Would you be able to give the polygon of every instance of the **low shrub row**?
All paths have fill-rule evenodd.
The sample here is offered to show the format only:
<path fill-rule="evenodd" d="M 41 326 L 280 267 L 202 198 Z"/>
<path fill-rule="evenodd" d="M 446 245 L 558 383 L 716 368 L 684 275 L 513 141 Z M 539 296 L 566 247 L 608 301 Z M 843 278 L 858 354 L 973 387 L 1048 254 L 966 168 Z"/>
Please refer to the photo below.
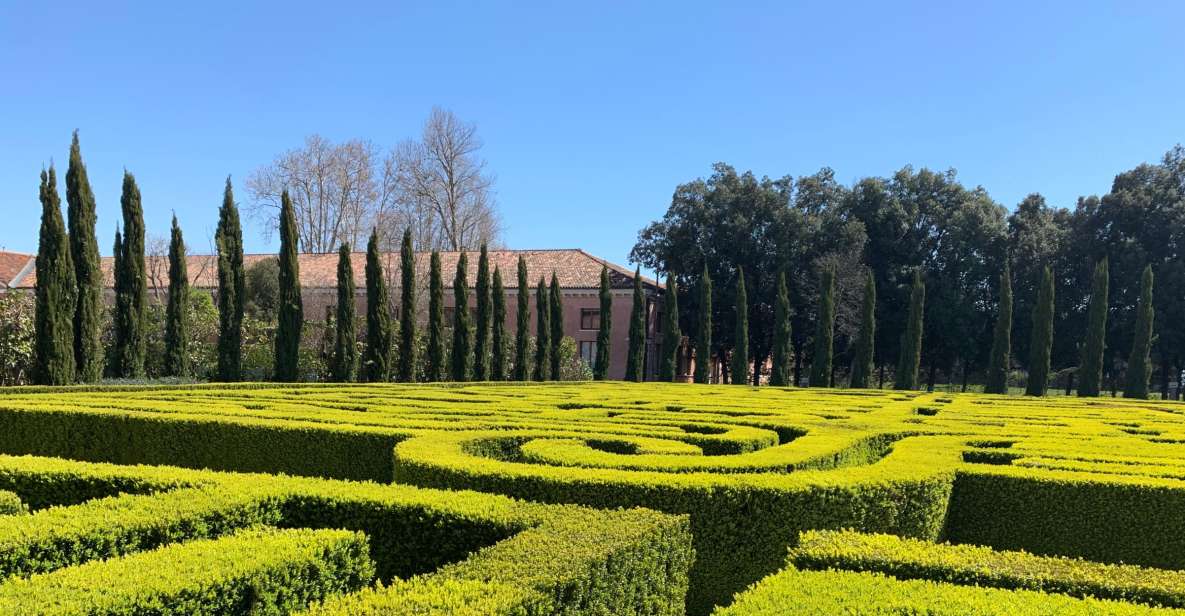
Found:
<path fill-rule="evenodd" d="M 224 538 L 193 541 L 5 582 L 0 585 L 0 613 L 51 616 L 78 616 L 100 614 L 152 614 L 162 616 L 243 616 L 261 614 L 283 614 L 340 593 L 358 590 L 370 583 L 373 573 L 365 536 L 356 532 L 328 530 L 244 531 Z"/>
<path fill-rule="evenodd" d="M 18 495 L 10 491 L 0 490 L 0 515 L 7 515 L 11 514 L 24 513 L 28 510 L 27 506 L 23 503 Z"/>

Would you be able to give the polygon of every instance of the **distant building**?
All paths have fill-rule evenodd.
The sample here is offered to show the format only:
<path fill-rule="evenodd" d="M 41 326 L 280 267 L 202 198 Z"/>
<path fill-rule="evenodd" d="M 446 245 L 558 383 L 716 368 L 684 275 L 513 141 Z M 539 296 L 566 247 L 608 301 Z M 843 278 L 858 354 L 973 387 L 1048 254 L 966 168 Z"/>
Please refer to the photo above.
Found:
<path fill-rule="evenodd" d="M 596 354 L 596 341 L 600 322 L 599 289 L 602 264 L 608 267 L 612 292 L 612 337 L 609 379 L 624 378 L 634 278 L 633 271 L 576 249 L 547 249 L 543 250 L 495 250 L 489 252 L 491 275 L 495 266 L 500 268 L 507 297 L 507 332 L 511 337 L 515 334 L 517 307 L 517 262 L 521 255 L 527 264 L 531 313 L 530 336 L 536 331 L 534 289 L 541 276 L 549 283 L 552 272 L 556 274 L 564 299 L 564 333 L 576 342 L 578 352 L 591 366 Z M 306 319 L 322 319 L 328 306 L 336 305 L 338 253 L 322 254 L 299 254 L 300 277 Z M 641 277 L 646 300 L 647 330 L 645 371 L 647 380 L 655 378 L 658 368 L 663 286 L 650 278 Z M 0 293 L 7 289 L 32 289 L 36 282 L 35 256 L 0 251 Z M 216 255 L 189 255 L 187 266 L 191 286 L 215 293 L 217 288 Z M 147 256 L 146 267 L 150 292 L 162 300 L 167 292 L 167 257 Z M 453 304 L 452 282 L 460 252 L 441 252 L 446 324 L 451 324 Z M 426 322 L 429 253 L 416 253 L 419 322 Z M 383 255 L 393 310 L 399 311 L 400 254 L 392 251 Z M 355 253 L 351 256 L 359 314 L 364 314 L 366 304 L 365 253 Z M 109 297 L 113 293 L 113 258 L 104 257 L 101 264 Z M 467 279 L 472 287 L 477 278 L 478 252 L 469 253 Z M 276 255 L 252 254 L 244 257 L 245 268 Z M 475 310 L 475 299 L 470 295 L 469 310 Z"/>

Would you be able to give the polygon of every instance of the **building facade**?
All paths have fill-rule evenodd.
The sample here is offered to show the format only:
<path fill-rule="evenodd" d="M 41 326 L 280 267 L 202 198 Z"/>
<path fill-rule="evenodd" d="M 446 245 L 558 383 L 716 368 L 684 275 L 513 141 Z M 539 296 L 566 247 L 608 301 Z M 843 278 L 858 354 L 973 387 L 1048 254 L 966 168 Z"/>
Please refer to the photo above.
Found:
<path fill-rule="evenodd" d="M 577 249 L 546 249 L 541 250 L 495 250 L 489 252 L 491 276 L 495 268 L 500 270 L 505 289 L 507 314 L 506 331 L 513 337 L 517 327 L 518 261 L 521 256 L 526 262 L 530 311 L 529 333 L 533 336 L 536 330 L 535 287 L 541 278 L 548 284 L 554 271 L 562 293 L 565 335 L 572 338 L 581 357 L 591 365 L 596 355 L 597 337 L 601 319 L 599 293 L 602 265 L 608 269 L 612 299 L 609 379 L 624 378 L 635 272 Z M 320 319 L 337 301 L 337 253 L 323 254 L 299 254 L 300 278 L 306 319 Z M 661 337 L 663 286 L 650 278 L 642 277 L 646 320 L 645 378 L 652 379 L 657 376 Z M 0 293 L 7 289 L 32 289 L 36 283 L 35 256 L 0 251 Z M 189 255 L 187 265 L 191 287 L 217 293 L 217 258 L 212 255 Z M 163 302 L 168 286 L 168 260 L 162 256 L 147 256 L 146 267 L 150 294 Z M 426 323 L 430 253 L 416 253 L 417 321 Z M 451 324 L 454 301 L 452 285 L 460 252 L 441 252 L 446 325 Z M 399 252 L 383 253 L 384 269 L 390 294 L 390 304 L 398 317 L 401 277 Z M 351 257 L 358 313 L 363 316 L 366 308 L 365 253 L 353 253 Z M 469 310 L 475 310 L 474 285 L 477 277 L 478 253 L 468 253 L 467 280 L 470 286 Z M 101 264 L 108 297 L 113 295 L 113 258 L 104 257 Z M 253 254 L 244 256 L 245 269 L 276 256 L 271 254 Z"/>

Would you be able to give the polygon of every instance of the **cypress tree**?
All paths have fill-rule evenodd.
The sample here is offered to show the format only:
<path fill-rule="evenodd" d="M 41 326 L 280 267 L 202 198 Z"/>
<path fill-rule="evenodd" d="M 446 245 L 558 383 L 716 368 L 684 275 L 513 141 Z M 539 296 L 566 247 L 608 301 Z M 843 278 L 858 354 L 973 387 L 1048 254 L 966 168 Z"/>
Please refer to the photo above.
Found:
<path fill-rule="evenodd" d="M 1148 383 L 1152 368 L 1150 358 L 1150 352 L 1153 336 L 1154 317 L 1153 294 L 1153 272 L 1150 264 L 1144 268 L 1141 279 L 1139 302 L 1137 308 L 1137 316 L 1133 336 L 1133 343 L 1126 370 L 1127 383 L 1124 392 L 1124 398 L 1148 399 Z"/>
<path fill-rule="evenodd" d="M 234 202 L 231 181 L 228 175 L 224 191 L 223 203 L 219 211 L 219 221 L 215 237 L 215 242 L 218 254 L 218 299 L 219 321 L 218 356 L 218 379 L 222 381 L 237 381 L 241 379 L 242 324 L 245 300 L 245 279 L 243 265 L 243 252 L 242 233 L 239 214 Z"/>
<path fill-rule="evenodd" d="M 553 270 L 549 287 L 550 329 L 549 339 L 550 343 L 549 357 L 550 361 L 550 375 L 552 380 L 560 380 L 561 372 L 560 368 L 561 358 L 560 349 L 564 335 L 563 322 L 563 301 L 557 277 Z"/>
<path fill-rule="evenodd" d="M 474 346 L 473 379 L 477 381 L 484 381 L 491 380 L 489 373 L 491 325 L 491 300 L 489 260 L 487 246 L 483 243 L 480 249 L 476 284 L 476 318 Z"/>
<path fill-rule="evenodd" d="M 75 316 L 75 271 L 70 252 L 70 244 L 61 215 L 61 207 L 56 185 L 56 173 L 52 165 L 41 173 L 40 197 L 42 212 L 36 268 L 34 331 L 34 363 L 31 375 L 34 383 L 42 385 L 64 385 L 72 383 L 75 378 L 74 320 Z"/>
<path fill-rule="evenodd" d="M 115 379 L 125 377 L 124 366 L 128 333 L 127 334 L 130 307 L 125 288 L 124 258 L 123 254 L 124 244 L 118 223 L 115 230 L 113 249 L 113 266 L 112 271 L 113 279 L 114 308 L 112 312 L 112 343 L 108 350 L 107 361 L 108 359 L 107 374 Z"/>
<path fill-rule="evenodd" d="M 706 263 L 701 274 L 699 286 L 700 298 L 697 319 L 697 328 L 694 382 L 704 384 L 710 383 L 712 371 L 711 361 L 712 345 L 712 283 Z"/>
<path fill-rule="evenodd" d="M 790 384 L 790 360 L 792 352 L 791 345 L 791 329 L 789 296 L 785 273 L 781 271 L 778 278 L 777 295 L 775 303 L 774 330 L 771 373 L 769 384 L 773 386 L 786 386 Z"/>
<path fill-rule="evenodd" d="M 530 289 L 527 277 L 527 269 L 524 257 L 520 254 L 517 266 L 517 303 L 515 353 L 513 380 L 518 381 L 525 381 L 529 379 L 528 363 L 529 329 L 529 293 Z"/>
<path fill-rule="evenodd" d="M 664 311 L 662 351 L 659 380 L 666 382 L 674 382 L 678 374 L 678 357 L 682 336 L 679 325 L 678 290 L 677 282 L 673 274 L 668 274 L 666 287 Z"/>
<path fill-rule="evenodd" d="M 915 269 L 912 284 L 907 324 L 902 339 L 898 365 L 896 370 L 894 388 L 900 390 L 910 390 L 918 388 L 918 377 L 922 346 L 923 324 L 925 289 L 920 270 Z"/>
<path fill-rule="evenodd" d="M 175 215 L 172 219 L 171 236 L 169 251 L 169 287 L 166 310 L 164 372 L 165 376 L 183 377 L 189 375 L 189 285 L 187 269 L 186 252 L 182 233 Z"/>
<path fill-rule="evenodd" d="M 392 333 L 389 297 L 381 259 L 377 229 L 374 229 L 368 241 L 366 267 L 365 271 L 367 291 L 367 341 L 363 362 L 362 377 L 369 382 L 385 382 L 390 379 L 391 365 Z"/>
<path fill-rule="evenodd" d="M 1007 380 L 1010 361 L 1010 340 L 1012 320 L 1012 296 L 1009 265 L 1006 264 L 1000 278 L 1000 293 L 997 319 L 994 327 L 993 340 L 989 360 L 989 366 L 984 389 L 985 393 L 1000 394 L 1006 394 L 1008 390 Z"/>
<path fill-rule="evenodd" d="M 298 236 L 293 205 L 286 189 L 281 196 L 280 229 L 278 318 L 274 350 L 274 380 L 282 382 L 293 382 L 299 380 L 299 351 L 303 317 L 303 306 L 299 276 L 298 245 Z M 338 332 L 345 325 L 338 322 Z"/>
<path fill-rule="evenodd" d="M 599 301 L 599 322 L 595 360 L 593 369 L 594 375 L 594 380 L 605 380 L 608 376 L 610 358 L 611 342 L 612 295 L 608 270 L 606 265 L 603 265 L 600 278 Z"/>
<path fill-rule="evenodd" d="M 74 348 L 76 377 L 79 382 L 88 383 L 95 382 L 101 377 L 104 363 L 104 352 L 101 339 L 103 276 L 96 232 L 96 203 L 80 152 L 78 132 L 74 131 L 70 151 L 66 182 L 67 211 L 69 230 L 70 251 L 74 269 L 75 289 Z"/>
<path fill-rule="evenodd" d="M 429 298 L 429 325 L 425 380 L 429 382 L 438 382 L 444 379 L 444 355 L 445 351 L 443 315 L 443 288 L 441 268 L 441 260 L 439 252 L 434 250 L 431 255 L 430 265 Z"/>
<path fill-rule="evenodd" d="M 1034 308 L 1028 381 L 1025 395 L 1036 396 L 1044 396 L 1048 385 L 1053 328 L 1054 288 L 1051 269 L 1047 265 L 1043 270 L 1037 301 Z"/>
<path fill-rule="evenodd" d="M 465 252 L 461 252 L 457 264 L 455 278 L 453 283 L 454 301 L 453 343 L 451 357 L 452 368 L 451 377 L 453 381 L 461 382 L 469 380 L 470 358 L 472 351 L 472 337 L 473 333 L 470 326 L 468 303 L 467 256 Z"/>
<path fill-rule="evenodd" d="M 120 275 L 122 279 L 118 305 L 122 314 L 122 328 L 123 338 L 120 342 L 120 376 L 137 378 L 144 376 L 146 357 L 147 283 L 144 249 L 145 245 L 145 231 L 141 201 L 141 195 L 133 175 L 125 170 L 122 189 L 121 206 L 123 221 L 123 242 L 121 257 Z"/>
<path fill-rule="evenodd" d="M 1106 327 L 1109 303 L 1109 264 L 1108 259 L 1105 255 L 1095 266 L 1087 318 L 1087 335 L 1083 350 L 1078 390 L 1078 397 L 1098 397 L 1101 388 L 1103 373 L 1103 363 L 1106 340 Z"/>
<path fill-rule="evenodd" d="M 415 279 L 415 258 L 410 227 L 404 233 L 401 246 L 401 262 L 400 273 L 401 281 L 400 328 L 400 350 L 397 377 L 399 382 L 414 382 L 416 378 L 417 357 L 416 336 L 416 319 L 417 315 Z"/>
<path fill-rule="evenodd" d="M 861 321 L 853 352 L 850 387 L 855 388 L 869 388 L 874 370 L 876 323 L 875 319 L 876 301 L 876 289 L 875 278 L 871 269 L 866 267 L 866 276 L 865 285 L 861 308 Z"/>
<path fill-rule="evenodd" d="M 355 288 L 349 244 L 345 243 L 340 245 L 337 272 L 336 330 L 331 374 L 335 382 L 350 382 L 356 379 L 357 356 L 355 320 L 356 308 Z"/>
<path fill-rule="evenodd" d="M 640 273 L 640 267 L 635 272 L 631 315 L 628 334 L 628 341 L 627 362 L 625 374 L 625 381 L 641 382 L 644 378 L 645 338 L 646 334 L 645 327 L 645 306 Z"/>
<path fill-rule="evenodd" d="M 536 349 L 534 361 L 533 380 L 538 381 L 545 381 L 551 378 L 550 371 L 551 365 L 549 359 L 551 349 L 550 340 L 551 328 L 550 321 L 551 311 L 548 290 L 544 279 L 541 275 L 536 290 Z"/>
<path fill-rule="evenodd" d="M 831 387 L 835 310 L 834 294 L 835 290 L 835 273 L 833 268 L 825 267 L 821 273 L 820 294 L 817 326 L 815 337 L 815 346 L 809 381 L 810 387 Z"/>
<path fill-rule="evenodd" d="M 738 267 L 737 274 L 735 316 L 735 346 L 732 361 L 731 380 L 733 384 L 744 385 L 748 384 L 749 376 L 748 327 L 748 307 L 743 268 Z"/>
<path fill-rule="evenodd" d="M 500 269 L 496 266 L 493 273 L 492 300 L 493 311 L 491 333 L 491 342 L 492 350 L 490 368 L 486 378 L 491 381 L 503 381 L 506 377 L 506 333 L 505 329 L 506 313 L 505 292 Z"/>

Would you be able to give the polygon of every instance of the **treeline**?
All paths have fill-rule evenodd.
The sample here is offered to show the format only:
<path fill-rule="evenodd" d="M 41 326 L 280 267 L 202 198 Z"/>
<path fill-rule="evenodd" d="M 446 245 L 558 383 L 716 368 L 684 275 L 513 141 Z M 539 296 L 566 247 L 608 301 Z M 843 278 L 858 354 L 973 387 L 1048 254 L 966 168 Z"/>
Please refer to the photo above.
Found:
<path fill-rule="evenodd" d="M 337 301 L 323 326 L 325 379 L 337 382 L 559 380 L 576 361 L 574 343 L 563 333 L 563 297 L 554 271 L 549 282 L 541 276 L 535 288 L 536 335 L 530 333 L 530 287 L 525 260 L 520 256 L 517 269 L 518 318 L 513 338 L 506 328 L 507 312 L 503 274 L 497 266 L 491 271 L 485 244 L 480 248 L 472 316 L 467 271 L 468 256 L 462 251 L 452 283 L 454 302 L 452 322 L 446 324 L 440 252 L 431 252 L 426 330 L 421 332 L 412 229 L 405 230 L 401 246 L 400 311 L 393 312 L 375 230 L 368 241 L 365 273 L 367 300 L 364 323 L 357 323 L 350 244 L 341 243 L 337 273 Z M 37 262 L 32 381 L 48 385 L 97 382 L 103 375 L 124 379 L 145 378 L 149 337 L 162 338 L 162 362 L 153 377 L 193 377 L 194 312 L 182 232 L 174 215 L 168 259 L 168 289 L 163 325 L 149 319 L 148 279 L 145 269 L 145 233 L 140 193 L 133 175 L 125 171 L 121 201 L 123 223 L 115 230 L 113 279 L 114 299 L 107 328 L 104 324 L 103 284 L 95 227 L 95 205 L 75 132 L 67 175 L 67 222 L 63 222 L 54 166 L 41 173 L 42 218 Z M 289 382 L 315 378 L 302 340 L 307 328 L 300 285 L 298 228 L 293 204 L 286 191 L 281 194 L 280 248 L 275 269 L 245 270 L 240 218 L 229 177 L 225 185 L 215 238 L 218 277 L 215 380 L 228 382 L 244 380 L 244 350 L 259 333 L 245 326 L 253 312 L 261 312 L 248 300 L 261 277 L 276 288 L 267 311 L 274 314 L 270 380 Z M 602 268 L 600 296 L 602 315 L 592 378 L 604 379 L 609 372 L 611 295 L 607 268 Z M 640 381 L 644 351 L 644 301 L 640 277 L 636 276 L 627 373 Z"/>
<path fill-rule="evenodd" d="M 871 177 L 843 186 L 828 168 L 807 177 L 760 178 L 719 163 L 710 177 L 678 186 L 665 216 L 641 230 L 630 259 L 670 275 L 679 288 L 695 290 L 678 298 L 678 319 L 693 341 L 681 351 L 712 362 L 696 361 L 696 380 L 780 384 L 927 387 L 946 382 L 959 389 L 982 385 L 992 392 L 1019 386 L 1036 395 L 1053 386 L 1093 396 L 1108 390 L 1143 397 L 1157 376 L 1164 395 L 1185 365 L 1185 149 L 1177 145 L 1156 164 L 1145 164 L 1117 175 L 1107 195 L 1080 198 L 1073 208 L 1050 207 L 1040 194 L 1030 194 L 1010 213 L 981 187 L 967 188 L 954 173 L 904 168 L 889 177 Z"/>

